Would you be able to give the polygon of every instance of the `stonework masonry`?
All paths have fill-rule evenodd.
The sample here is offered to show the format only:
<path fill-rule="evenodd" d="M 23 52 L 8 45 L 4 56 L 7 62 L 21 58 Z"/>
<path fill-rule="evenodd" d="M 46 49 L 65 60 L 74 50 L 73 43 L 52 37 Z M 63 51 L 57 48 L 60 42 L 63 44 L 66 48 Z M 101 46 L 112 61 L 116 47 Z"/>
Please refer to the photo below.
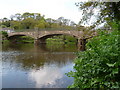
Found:
<path fill-rule="evenodd" d="M 94 31 L 89 31 L 86 33 L 83 31 L 68 30 L 67 32 L 67 30 L 65 31 L 55 30 L 57 31 L 45 31 L 31 32 L 16 32 L 8 33 L 8 38 L 15 36 L 22 36 L 20 35 L 24 36 L 28 36 L 34 38 L 34 42 L 36 45 L 40 43 L 45 43 L 45 41 L 46 39 L 55 35 L 69 35 L 74 37 L 78 39 L 78 47 L 81 47 L 85 45 L 86 39 L 92 38 L 93 37 L 97 35 L 98 34 Z"/>

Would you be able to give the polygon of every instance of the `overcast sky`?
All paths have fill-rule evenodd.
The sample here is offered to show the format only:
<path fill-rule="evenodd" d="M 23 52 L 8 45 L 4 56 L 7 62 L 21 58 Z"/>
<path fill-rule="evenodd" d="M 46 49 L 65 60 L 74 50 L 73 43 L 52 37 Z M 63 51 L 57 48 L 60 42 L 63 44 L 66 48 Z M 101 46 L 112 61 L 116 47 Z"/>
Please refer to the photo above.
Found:
<path fill-rule="evenodd" d="M 81 13 L 79 9 L 77 9 L 79 8 L 75 6 L 75 2 L 79 2 L 81 0 L 0 0 L 0 18 L 4 18 L 5 17 L 9 18 L 10 16 L 15 14 L 17 13 L 21 13 L 21 14 L 25 12 L 36 13 L 41 13 L 41 15 L 45 15 L 45 18 L 51 18 L 56 19 L 62 16 L 67 19 L 71 19 L 70 20 L 75 22 L 78 23 L 81 17 Z"/>

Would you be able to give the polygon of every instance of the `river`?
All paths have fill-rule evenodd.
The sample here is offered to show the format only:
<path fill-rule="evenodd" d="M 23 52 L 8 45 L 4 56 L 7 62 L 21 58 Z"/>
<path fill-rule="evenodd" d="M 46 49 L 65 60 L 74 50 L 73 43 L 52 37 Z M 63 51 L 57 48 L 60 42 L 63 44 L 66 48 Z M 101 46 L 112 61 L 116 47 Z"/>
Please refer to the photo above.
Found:
<path fill-rule="evenodd" d="M 73 79 L 72 77 L 68 77 L 64 74 L 66 73 L 72 70 L 73 70 L 73 61 L 75 57 L 76 57 L 74 52 L 78 51 L 76 45 L 57 45 L 59 44 L 52 45 L 48 45 L 48 44 L 36 46 L 32 44 L 3 44 L 2 48 L 2 52 L 1 50 L 0 53 L 2 53 L 2 61 L 1 60 L 0 63 L 2 62 L 2 84 L 2 88 L 65 88 L 73 83 Z"/>

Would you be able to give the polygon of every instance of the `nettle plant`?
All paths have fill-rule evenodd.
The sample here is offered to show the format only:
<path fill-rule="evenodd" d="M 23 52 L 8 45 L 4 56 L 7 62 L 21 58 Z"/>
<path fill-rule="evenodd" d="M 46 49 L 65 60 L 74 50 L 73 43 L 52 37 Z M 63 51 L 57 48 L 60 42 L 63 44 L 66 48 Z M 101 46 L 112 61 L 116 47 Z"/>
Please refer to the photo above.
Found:
<path fill-rule="evenodd" d="M 76 58 L 74 67 L 75 71 L 72 71 L 66 74 L 69 75 L 67 76 L 74 77 L 74 83 L 68 88 L 120 88 L 120 56 L 119 58 L 120 52 L 120 47 L 119 49 L 120 41 L 119 42 L 120 35 L 120 31 L 118 30 L 114 30 L 111 32 L 107 33 L 104 31 L 102 31 L 98 34 L 100 35 L 93 38 L 88 42 L 86 46 L 87 50 L 83 52 L 78 52 L 77 54 L 77 58 Z"/>

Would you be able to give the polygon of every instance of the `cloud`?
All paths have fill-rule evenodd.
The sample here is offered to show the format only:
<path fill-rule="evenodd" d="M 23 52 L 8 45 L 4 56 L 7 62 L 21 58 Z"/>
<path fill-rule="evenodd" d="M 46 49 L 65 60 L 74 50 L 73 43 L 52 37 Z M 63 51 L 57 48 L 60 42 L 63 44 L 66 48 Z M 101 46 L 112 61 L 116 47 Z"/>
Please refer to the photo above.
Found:
<path fill-rule="evenodd" d="M 45 86 L 47 87 L 48 85 L 52 85 L 51 86 L 56 84 L 56 80 L 57 80 L 63 77 L 62 73 L 60 73 L 59 69 L 56 67 L 44 67 L 44 69 L 38 71 L 32 70 L 29 74 L 29 78 L 36 83 L 35 87 L 36 85 L 36 88 L 41 88 Z"/>

